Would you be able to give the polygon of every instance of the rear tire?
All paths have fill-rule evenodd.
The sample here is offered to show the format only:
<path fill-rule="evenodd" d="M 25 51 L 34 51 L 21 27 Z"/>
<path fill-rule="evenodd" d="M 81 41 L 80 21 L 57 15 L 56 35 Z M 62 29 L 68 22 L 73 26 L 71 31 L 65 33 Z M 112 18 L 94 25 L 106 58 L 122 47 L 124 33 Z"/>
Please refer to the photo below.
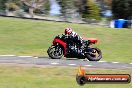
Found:
<path fill-rule="evenodd" d="M 57 46 L 53 46 L 49 47 L 49 50 L 48 48 L 47 52 L 50 58 L 55 59 L 61 59 L 63 55 L 63 50 L 58 44 Z"/>
<path fill-rule="evenodd" d="M 94 51 L 97 53 L 95 54 L 96 53 L 88 54 L 90 53 L 85 54 L 86 58 L 90 61 L 99 61 L 102 57 L 102 53 L 100 49 L 98 48 L 91 48 L 95 50 Z M 99 55 L 96 55 L 97 54 Z"/>

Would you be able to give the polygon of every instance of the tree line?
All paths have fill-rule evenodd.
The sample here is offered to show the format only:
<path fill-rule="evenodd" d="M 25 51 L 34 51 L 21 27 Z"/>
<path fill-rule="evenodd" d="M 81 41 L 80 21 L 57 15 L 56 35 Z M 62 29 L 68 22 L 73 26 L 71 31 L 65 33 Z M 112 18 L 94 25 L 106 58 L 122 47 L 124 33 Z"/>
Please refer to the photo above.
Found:
<path fill-rule="evenodd" d="M 112 3 L 112 9 L 113 15 L 113 19 L 132 19 L 132 0 L 113 0 Z"/>
<path fill-rule="evenodd" d="M 72 14 L 78 13 L 81 17 L 91 19 L 98 19 L 102 18 L 100 16 L 100 9 L 98 5 L 93 1 L 95 0 L 56 0 L 60 6 L 61 8 L 61 16 L 65 17 L 65 18 L 71 15 Z M 44 12 L 46 15 L 50 9 L 50 4 L 49 0 L 0 0 L 0 11 L 4 11 L 6 10 L 13 11 L 17 10 L 22 9 L 26 12 L 29 12 L 32 17 L 33 17 L 34 12 L 35 13 L 39 13 Z"/>
<path fill-rule="evenodd" d="M 61 8 L 60 12 L 62 17 L 66 18 L 73 15 L 78 14 L 80 17 L 88 19 L 95 19 L 100 20 L 101 18 L 101 14 L 102 8 L 100 8 L 104 5 L 107 5 L 109 10 L 111 10 L 113 15 L 112 18 L 115 19 L 131 19 L 132 17 L 132 0 L 56 0 L 58 4 L 59 4 Z M 48 14 L 50 9 L 50 4 L 49 0 L 0 0 L 0 12 L 3 12 L 7 10 L 12 11 L 20 10 L 21 8 L 24 12 L 28 12 L 32 18 L 34 14 L 38 13 L 42 14 L 40 13 Z"/>

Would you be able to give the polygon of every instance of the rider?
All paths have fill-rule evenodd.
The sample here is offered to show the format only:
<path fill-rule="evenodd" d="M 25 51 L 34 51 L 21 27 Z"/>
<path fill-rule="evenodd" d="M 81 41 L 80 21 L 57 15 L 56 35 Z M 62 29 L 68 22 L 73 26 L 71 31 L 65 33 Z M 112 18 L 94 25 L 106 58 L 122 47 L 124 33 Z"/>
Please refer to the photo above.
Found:
<path fill-rule="evenodd" d="M 72 41 L 76 44 L 79 44 L 79 48 L 81 48 L 83 44 L 83 40 L 81 36 L 80 36 L 75 32 L 71 29 L 73 28 L 66 28 L 65 31 L 65 35 L 70 37 L 71 41 Z"/>

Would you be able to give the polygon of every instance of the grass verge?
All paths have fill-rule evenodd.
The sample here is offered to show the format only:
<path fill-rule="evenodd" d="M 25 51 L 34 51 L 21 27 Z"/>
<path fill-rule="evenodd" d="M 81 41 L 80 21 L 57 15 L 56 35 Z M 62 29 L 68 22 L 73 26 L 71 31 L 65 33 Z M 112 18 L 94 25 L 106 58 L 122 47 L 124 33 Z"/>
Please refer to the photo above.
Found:
<path fill-rule="evenodd" d="M 14 66 L 0 65 L 0 88 L 80 88 L 80 86 L 76 83 L 75 76 L 77 72 L 77 68 L 72 68 L 62 67 L 64 68 L 56 67 L 46 67 L 42 68 L 34 67 L 26 67 L 26 68 L 22 66 Z M 131 83 L 129 84 L 90 84 L 82 86 L 82 88 L 130 88 L 132 87 Z M 131 74 L 132 76 L 132 71 L 122 70 L 91 70 L 87 70 L 88 72 L 86 73 L 100 73 L 102 74 L 109 73 L 129 74 Z"/>
<path fill-rule="evenodd" d="M 69 27 L 73 28 L 77 33 L 84 37 L 94 37 L 99 39 L 99 41 L 98 45 L 95 46 L 99 47 L 102 50 L 103 54 L 103 60 L 108 61 L 125 62 L 129 63 L 132 62 L 132 53 L 131 55 L 132 49 L 132 30 L 126 29 L 113 29 L 104 27 L 100 27 L 95 25 L 77 24 L 67 23 L 54 22 L 42 21 L 26 20 L 14 18 L 6 18 L 0 17 L 0 54 L 8 54 L 23 55 L 42 56 L 47 56 L 47 52 L 46 52 L 48 48 L 51 44 L 53 39 L 56 35 L 61 34 L 64 32 L 64 28 Z"/>

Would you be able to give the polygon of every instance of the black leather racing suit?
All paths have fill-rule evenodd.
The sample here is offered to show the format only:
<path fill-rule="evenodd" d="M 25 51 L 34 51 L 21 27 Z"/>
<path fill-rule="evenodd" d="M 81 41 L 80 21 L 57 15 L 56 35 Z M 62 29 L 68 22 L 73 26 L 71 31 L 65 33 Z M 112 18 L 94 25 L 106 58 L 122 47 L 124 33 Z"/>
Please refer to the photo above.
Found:
<path fill-rule="evenodd" d="M 70 50 L 71 50 L 76 53 L 82 53 L 83 41 L 83 39 L 78 35 L 76 35 L 78 34 L 74 32 L 68 35 L 68 40 L 67 38 L 69 46 Z"/>

